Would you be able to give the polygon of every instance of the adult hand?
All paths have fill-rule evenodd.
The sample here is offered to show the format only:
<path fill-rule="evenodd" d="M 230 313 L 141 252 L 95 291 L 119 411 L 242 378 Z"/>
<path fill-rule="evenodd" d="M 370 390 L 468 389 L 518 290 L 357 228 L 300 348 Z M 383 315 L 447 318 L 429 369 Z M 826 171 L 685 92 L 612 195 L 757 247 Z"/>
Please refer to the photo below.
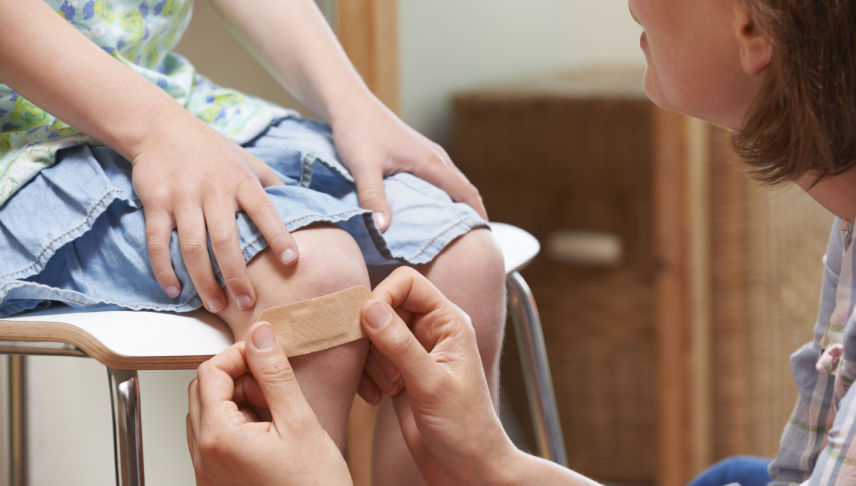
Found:
<path fill-rule="evenodd" d="M 478 191 L 455 165 L 442 147 L 409 127 L 372 95 L 354 97 L 345 105 L 338 107 L 331 120 L 336 148 L 355 180 L 360 206 L 374 212 L 375 223 L 382 232 L 389 227 L 391 213 L 385 194 L 383 178 L 399 172 L 409 172 L 431 183 L 447 192 L 453 200 L 467 203 L 487 220 L 486 211 Z"/>
<path fill-rule="evenodd" d="M 238 211 L 245 211 L 260 230 L 271 248 L 285 265 L 297 260 L 297 247 L 263 187 L 283 184 L 267 165 L 179 107 L 177 111 L 134 148 L 132 176 L 134 188 L 142 203 L 146 218 L 146 233 L 149 256 L 156 279 L 163 290 L 173 299 L 180 293 L 180 284 L 172 266 L 169 248 L 173 227 L 177 229 L 182 255 L 192 281 L 207 310 L 217 313 L 226 307 L 226 299 L 215 277 L 208 249 L 208 238 L 227 290 L 239 309 L 248 310 L 255 304 L 255 293 L 246 271 L 246 267 L 239 244 L 235 216 Z"/>
<path fill-rule="evenodd" d="M 189 412 L 187 416 L 187 431 L 188 443 L 198 485 L 335 485 L 352 484 L 347 465 L 334 443 L 322 428 L 302 394 L 292 369 L 271 326 L 266 323 L 257 323 L 250 331 L 251 339 L 234 345 L 201 365 L 197 377 L 189 385 Z"/>
<path fill-rule="evenodd" d="M 388 382 L 397 383 L 399 374 L 404 386 L 392 387 L 393 392 L 400 391 L 393 400 L 404 437 L 409 449 L 426 480 L 431 484 L 489 484 L 496 473 L 496 465 L 508 464 L 518 452 L 505 433 L 493 408 L 476 343 L 475 333 L 468 316 L 458 307 L 449 301 L 423 276 L 411 268 L 403 267 L 398 269 L 376 287 L 361 313 L 362 324 L 372 343 L 381 365 L 366 370 L 378 384 Z M 391 389 L 381 384 L 381 389 Z"/>

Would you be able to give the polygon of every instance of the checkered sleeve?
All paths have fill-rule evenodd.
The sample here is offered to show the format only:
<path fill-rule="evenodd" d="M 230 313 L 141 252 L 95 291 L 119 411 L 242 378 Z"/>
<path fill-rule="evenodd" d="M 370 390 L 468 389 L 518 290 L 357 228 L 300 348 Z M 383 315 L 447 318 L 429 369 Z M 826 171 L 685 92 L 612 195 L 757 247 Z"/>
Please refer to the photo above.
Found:
<path fill-rule="evenodd" d="M 826 445 L 827 434 L 836 415 L 834 407 L 834 376 L 826 370 L 818 370 L 817 364 L 824 352 L 823 346 L 836 301 L 836 289 L 838 285 L 843 249 L 840 226 L 837 219 L 832 231 L 824 260 L 824 273 L 818 317 L 814 331 L 814 339 L 796 351 L 791 357 L 791 368 L 799 394 L 796 404 L 782 434 L 779 452 L 769 468 L 773 481 L 769 486 L 783 486 L 803 483 L 813 479 L 813 472 L 819 464 L 819 458 Z M 855 414 L 856 407 L 851 407 Z"/>

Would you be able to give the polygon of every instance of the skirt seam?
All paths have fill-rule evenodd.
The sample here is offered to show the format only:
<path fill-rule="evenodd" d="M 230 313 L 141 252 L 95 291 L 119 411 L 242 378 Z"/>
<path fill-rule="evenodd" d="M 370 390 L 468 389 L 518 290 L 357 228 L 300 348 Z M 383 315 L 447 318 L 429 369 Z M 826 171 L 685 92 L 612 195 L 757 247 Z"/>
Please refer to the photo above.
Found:
<path fill-rule="evenodd" d="M 40 265 L 42 259 L 45 255 L 56 243 L 89 223 L 97 209 L 103 205 L 104 201 L 109 196 L 115 193 L 120 193 L 128 197 L 126 193 L 119 189 L 113 188 L 106 193 L 92 206 L 84 219 L 81 223 L 62 234 L 56 237 L 47 244 L 41 251 L 34 261 L 29 265 L 21 269 L 0 276 L 1 279 L 25 273 L 31 269 Z"/>

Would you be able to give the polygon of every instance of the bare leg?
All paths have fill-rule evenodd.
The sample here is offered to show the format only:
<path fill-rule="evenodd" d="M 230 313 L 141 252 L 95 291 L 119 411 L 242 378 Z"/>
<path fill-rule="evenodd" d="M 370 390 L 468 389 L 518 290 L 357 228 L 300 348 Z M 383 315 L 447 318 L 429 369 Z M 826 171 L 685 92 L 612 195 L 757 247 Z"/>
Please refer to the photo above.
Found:
<path fill-rule="evenodd" d="M 498 403 L 499 377 L 499 361 L 505 321 L 505 295 L 504 264 L 501 254 L 488 229 L 479 229 L 466 234 L 454 242 L 430 264 L 419 268 L 438 288 L 446 296 L 470 315 L 477 334 L 478 344 L 494 403 Z M 378 410 L 374 436 L 372 469 L 374 486 L 413 485 L 424 484 L 401 436 L 395 416 L 389 401 L 385 400 Z"/>
<path fill-rule="evenodd" d="M 293 234 L 300 251 L 300 259 L 296 266 L 286 268 L 278 262 L 269 250 L 263 251 L 248 264 L 248 273 L 257 293 L 257 303 L 251 311 L 241 311 L 231 300 L 220 316 L 231 328 L 236 340 L 243 340 L 250 326 L 257 321 L 259 314 L 268 308 L 329 294 L 356 285 L 369 285 L 368 274 L 360 251 L 355 241 L 341 229 L 323 226 L 300 230 Z M 361 375 L 368 345 L 365 339 L 330 349 L 290 359 L 304 394 L 318 417 L 321 424 L 341 449 L 344 447 L 348 415 L 358 381 Z"/>

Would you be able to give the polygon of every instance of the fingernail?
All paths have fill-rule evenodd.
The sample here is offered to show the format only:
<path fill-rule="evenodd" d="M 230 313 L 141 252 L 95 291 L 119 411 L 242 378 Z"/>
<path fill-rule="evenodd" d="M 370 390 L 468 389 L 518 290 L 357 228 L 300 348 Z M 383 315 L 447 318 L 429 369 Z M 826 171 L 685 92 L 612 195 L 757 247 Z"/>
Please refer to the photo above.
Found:
<path fill-rule="evenodd" d="M 281 255 L 281 259 L 283 263 L 288 264 L 292 262 L 296 257 L 296 253 L 293 249 L 289 248 L 285 250 L 284 250 Z"/>
<path fill-rule="evenodd" d="M 237 305 L 239 309 L 244 310 L 249 310 L 252 306 L 252 302 L 251 298 L 247 295 L 242 295 L 237 298 Z"/>
<path fill-rule="evenodd" d="M 207 301 L 207 305 L 206 306 L 209 311 L 213 313 L 219 312 L 224 307 L 223 301 L 219 298 L 215 298 Z"/>
<path fill-rule="evenodd" d="M 179 289 L 175 286 L 171 286 L 166 289 L 166 294 L 171 298 L 176 298 L 179 294 Z"/>
<path fill-rule="evenodd" d="M 374 222 L 378 229 L 383 229 L 386 223 L 386 216 L 384 213 L 380 212 L 374 212 L 373 215 Z"/>
<path fill-rule="evenodd" d="M 366 312 L 366 316 L 368 324 L 375 329 L 379 329 L 385 326 L 389 321 L 391 317 L 390 313 L 386 305 L 377 301 L 370 304 Z"/>
<path fill-rule="evenodd" d="M 252 340 L 253 344 L 257 349 L 262 351 L 271 349 L 276 346 L 276 337 L 273 329 L 271 325 L 267 323 L 263 323 L 262 325 L 257 326 L 253 333 Z"/>

